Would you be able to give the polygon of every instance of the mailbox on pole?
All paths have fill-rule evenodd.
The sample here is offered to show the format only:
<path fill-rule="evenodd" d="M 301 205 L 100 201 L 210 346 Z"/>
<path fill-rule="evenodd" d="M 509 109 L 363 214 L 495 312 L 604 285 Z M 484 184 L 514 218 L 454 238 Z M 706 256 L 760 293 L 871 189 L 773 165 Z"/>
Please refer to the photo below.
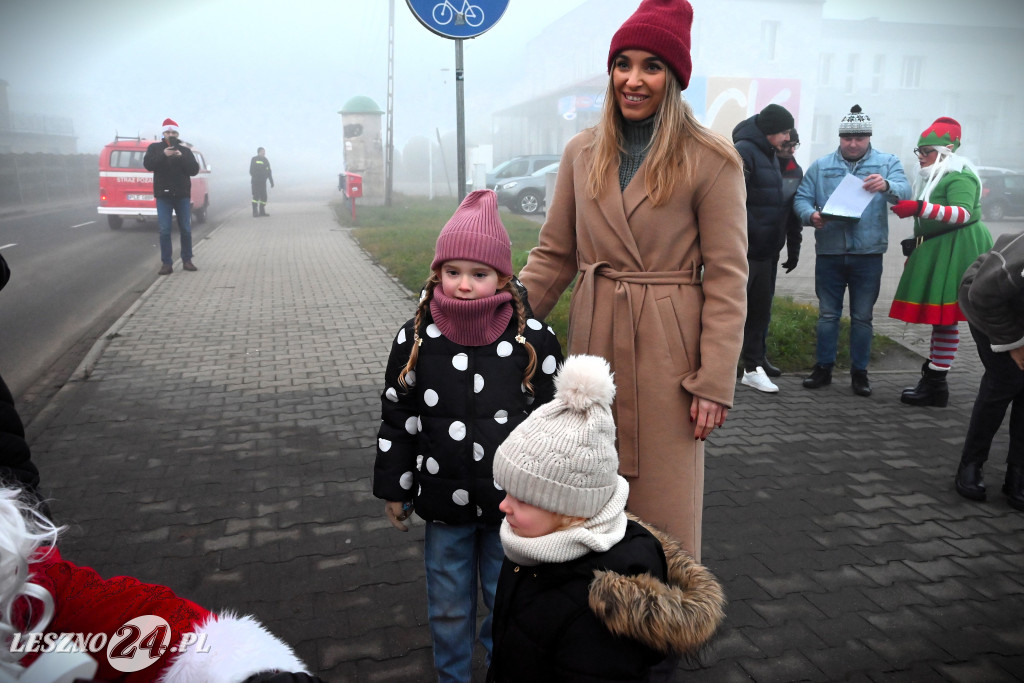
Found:
<path fill-rule="evenodd" d="M 460 204 L 464 197 L 466 184 L 463 61 L 462 40 L 479 36 L 494 26 L 507 9 L 509 0 L 412 0 L 406 0 L 409 8 L 420 22 L 429 30 L 443 37 L 455 40 L 456 54 L 457 153 L 458 183 L 458 197 Z"/>

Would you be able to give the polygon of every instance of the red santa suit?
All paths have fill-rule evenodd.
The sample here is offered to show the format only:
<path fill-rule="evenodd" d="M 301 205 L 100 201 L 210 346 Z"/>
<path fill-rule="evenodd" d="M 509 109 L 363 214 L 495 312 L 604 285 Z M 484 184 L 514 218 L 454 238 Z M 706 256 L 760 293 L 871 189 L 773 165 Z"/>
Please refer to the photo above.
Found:
<path fill-rule="evenodd" d="M 93 678 L 103 681 L 148 682 L 240 682 L 257 673 L 306 671 L 306 667 L 286 644 L 273 635 L 251 616 L 239 616 L 229 613 L 215 614 L 191 601 L 178 597 L 167 587 L 143 583 L 131 577 L 121 576 L 104 579 L 94 570 L 66 562 L 54 547 L 47 553 L 40 551 L 29 565 L 30 581 L 50 594 L 54 604 L 54 616 L 42 629 L 44 634 L 87 634 L 96 643 L 114 641 L 122 657 L 111 660 L 109 646 L 89 653 L 98 666 Z M 14 623 L 26 630 L 16 646 L 26 652 L 18 663 L 30 670 L 36 659 L 62 654 L 57 652 L 39 653 L 39 642 L 46 642 L 46 636 L 32 635 L 31 624 L 38 621 L 43 602 L 33 598 L 18 600 Z M 147 615 L 163 618 L 169 627 L 170 639 L 164 638 L 167 629 L 132 631 L 121 628 L 129 621 Z M 135 661 L 145 667 L 135 671 L 126 671 L 126 654 L 135 654 Z M 149 663 L 137 660 L 139 656 L 149 659 Z M 106 634 L 105 640 L 96 634 Z"/>

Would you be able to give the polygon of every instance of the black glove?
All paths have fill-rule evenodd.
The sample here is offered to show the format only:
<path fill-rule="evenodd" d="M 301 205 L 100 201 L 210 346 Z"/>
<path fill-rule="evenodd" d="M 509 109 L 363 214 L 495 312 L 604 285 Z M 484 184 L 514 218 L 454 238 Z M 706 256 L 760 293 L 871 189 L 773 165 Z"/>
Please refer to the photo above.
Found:
<path fill-rule="evenodd" d="M 793 256 L 795 257 L 790 257 L 787 261 L 781 264 L 787 274 L 793 271 L 797 267 L 798 261 L 797 257 Z"/>

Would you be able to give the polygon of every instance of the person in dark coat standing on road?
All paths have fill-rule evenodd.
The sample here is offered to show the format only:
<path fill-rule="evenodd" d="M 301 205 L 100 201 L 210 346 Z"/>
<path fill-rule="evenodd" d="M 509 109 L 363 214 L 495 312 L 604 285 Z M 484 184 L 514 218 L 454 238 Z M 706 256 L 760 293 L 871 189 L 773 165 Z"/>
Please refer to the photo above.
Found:
<path fill-rule="evenodd" d="M 741 122 L 734 128 L 732 138 L 743 162 L 746 188 L 746 204 L 748 243 L 747 257 L 749 273 L 747 284 L 747 313 L 744 328 L 744 339 L 740 358 L 743 368 L 742 384 L 766 393 L 775 393 L 779 390 L 766 373 L 765 333 L 770 318 L 775 276 L 780 252 L 785 241 L 784 220 L 788 206 L 783 194 L 783 181 L 776 154 L 789 139 L 795 120 L 789 111 L 777 104 L 768 104 L 760 113 Z"/>
<path fill-rule="evenodd" d="M 251 178 L 253 217 L 268 216 L 266 212 L 266 204 L 268 199 L 267 186 L 268 181 L 273 189 L 274 183 L 270 162 L 265 155 L 264 147 L 259 147 L 256 156 L 252 157 L 249 171 Z"/>
<path fill-rule="evenodd" d="M 179 141 L 179 129 L 176 122 L 167 117 L 162 124 L 163 137 L 162 141 L 152 143 L 147 149 L 143 163 L 145 168 L 154 173 L 153 183 L 160 233 L 161 267 L 159 275 L 169 275 L 172 271 L 172 255 L 171 222 L 172 212 L 176 215 L 179 229 L 181 257 L 185 271 L 197 271 L 192 262 L 191 209 L 191 177 L 199 173 L 198 162 L 189 147 Z"/>
<path fill-rule="evenodd" d="M 438 236 L 431 274 L 414 318 L 403 326 L 395 338 L 386 371 L 372 493 L 385 501 L 386 517 L 401 531 L 413 510 L 426 521 L 424 552 L 426 571 L 428 618 L 439 682 L 470 683 L 472 674 L 472 656 L 477 634 L 477 603 L 478 585 L 490 614 L 503 557 L 499 531 L 502 515 L 498 508 L 504 493 L 495 487 L 491 464 L 498 444 L 532 411 L 552 398 L 554 374 L 563 357 L 555 332 L 528 313 L 512 277 L 511 241 L 499 217 L 496 192 L 481 189 L 468 194 Z M 478 636 L 489 656 L 491 649 L 491 617 L 487 614 Z"/>
<path fill-rule="evenodd" d="M 553 683 L 668 680 L 683 654 L 695 652 L 709 639 L 723 619 L 724 598 L 720 584 L 675 541 L 625 514 L 629 485 L 617 472 L 616 431 L 611 409 L 615 388 L 607 360 L 593 355 L 570 356 L 555 380 L 555 399 L 536 410 L 498 447 L 494 462 L 495 484 L 505 491 L 501 537 L 506 556 L 499 581 L 494 614 L 494 651 L 487 680 L 492 683 Z"/>

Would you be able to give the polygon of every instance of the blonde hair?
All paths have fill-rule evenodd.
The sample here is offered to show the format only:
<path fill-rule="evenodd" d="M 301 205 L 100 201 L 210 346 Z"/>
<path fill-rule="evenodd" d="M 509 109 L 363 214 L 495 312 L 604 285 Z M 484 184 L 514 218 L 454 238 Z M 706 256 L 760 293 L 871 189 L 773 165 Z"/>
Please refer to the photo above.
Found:
<path fill-rule="evenodd" d="M 742 162 L 732 143 L 722 136 L 706 127 L 697 120 L 690 105 L 683 98 L 679 83 L 672 71 L 666 68 L 665 95 L 654 118 L 654 130 L 647 153 L 646 191 L 655 206 L 667 200 L 679 180 L 691 181 L 697 174 L 697 156 L 688 152 L 692 145 L 704 145 L 737 168 L 742 168 Z M 589 146 L 592 151 L 593 161 L 587 181 L 587 189 L 593 199 L 597 199 L 605 190 L 604 186 L 608 169 L 617 166 L 625 148 L 623 130 L 624 119 L 617 103 L 613 78 L 610 73 L 601 119 L 595 128 L 595 137 Z"/>
<path fill-rule="evenodd" d="M 424 285 L 424 293 L 417 308 L 414 320 L 413 330 L 414 336 L 409 358 L 405 366 L 399 374 L 398 381 L 402 388 L 408 392 L 410 385 L 406 380 L 407 374 L 415 369 L 418 359 L 419 346 L 422 338 L 422 330 L 424 319 L 435 289 L 440 283 L 440 269 L 435 269 Z M 524 373 L 523 384 L 528 393 L 533 393 L 531 380 L 535 373 L 537 365 L 537 358 L 535 349 L 526 339 L 524 334 L 527 318 L 524 305 L 518 290 L 510 278 L 498 292 L 509 292 L 512 296 L 513 311 L 517 322 L 517 332 L 516 337 L 524 346 L 528 355 L 528 362 Z"/>

